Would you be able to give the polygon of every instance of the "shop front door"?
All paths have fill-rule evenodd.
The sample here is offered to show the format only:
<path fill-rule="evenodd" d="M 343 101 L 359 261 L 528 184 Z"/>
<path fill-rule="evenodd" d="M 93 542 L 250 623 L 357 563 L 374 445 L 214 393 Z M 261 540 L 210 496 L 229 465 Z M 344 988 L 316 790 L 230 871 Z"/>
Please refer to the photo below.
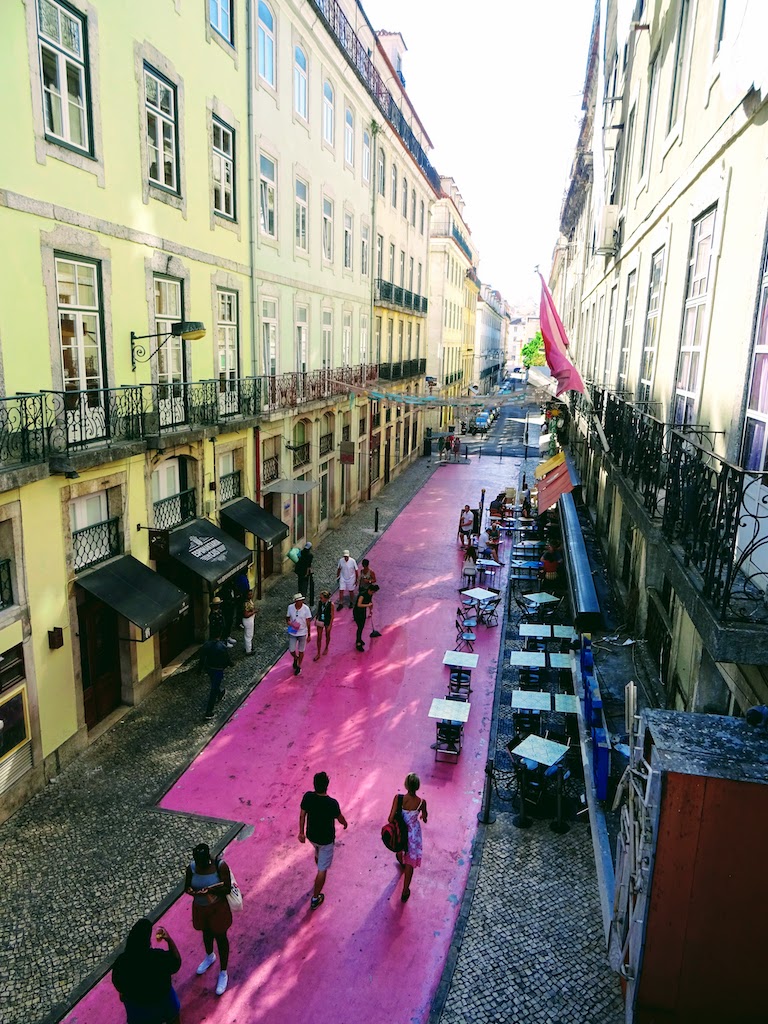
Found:
<path fill-rule="evenodd" d="M 121 684 L 117 613 L 102 602 L 95 600 L 85 600 L 78 608 L 78 625 L 85 720 L 87 727 L 91 729 L 115 709 L 121 702 Z"/>
<path fill-rule="evenodd" d="M 256 546 L 264 548 L 263 559 L 263 575 L 265 578 L 271 575 L 274 571 L 274 549 L 265 547 L 267 546 L 260 544 Z M 279 518 L 278 514 L 280 505 L 279 500 L 280 496 L 269 493 L 263 496 L 263 507 L 270 514 Z M 276 504 L 278 511 L 274 510 Z M 280 550 L 278 544 L 278 551 Z"/>
<path fill-rule="evenodd" d="M 162 666 L 166 666 L 171 662 L 187 648 L 194 643 L 194 617 L 191 607 L 176 619 L 158 632 L 159 641 L 160 661 Z"/>

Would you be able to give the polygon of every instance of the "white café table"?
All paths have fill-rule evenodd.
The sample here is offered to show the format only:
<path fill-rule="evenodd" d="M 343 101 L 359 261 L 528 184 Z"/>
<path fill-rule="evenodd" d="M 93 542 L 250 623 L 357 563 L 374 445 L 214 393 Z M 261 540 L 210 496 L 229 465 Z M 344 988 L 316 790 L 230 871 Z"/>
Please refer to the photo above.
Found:
<path fill-rule="evenodd" d="M 553 628 L 553 636 L 557 638 L 573 640 L 577 639 L 576 632 L 572 626 L 562 625 L 555 625 Z"/>
<path fill-rule="evenodd" d="M 510 655 L 510 666 L 517 666 L 546 668 L 546 655 L 542 652 L 518 651 L 512 651 Z"/>
<path fill-rule="evenodd" d="M 470 709 L 470 703 L 463 701 L 453 701 L 434 697 L 428 714 L 430 718 L 466 723 L 468 720 Z"/>
<path fill-rule="evenodd" d="M 540 605 L 553 602 L 558 602 L 560 599 L 546 592 L 537 592 L 539 593 L 526 594 L 522 595 L 523 599 L 533 604 Z"/>
<path fill-rule="evenodd" d="M 461 652 L 446 650 L 443 659 L 443 664 L 450 667 L 472 669 L 476 668 L 479 660 L 479 655 L 475 653 Z"/>
<path fill-rule="evenodd" d="M 579 702 L 578 697 L 572 694 L 555 694 L 555 711 L 565 713 L 579 713 Z"/>
<path fill-rule="evenodd" d="M 569 747 L 534 735 L 530 735 L 512 749 L 512 755 L 533 761 L 550 767 L 558 762 L 567 752 Z"/>
<path fill-rule="evenodd" d="M 547 639 L 552 637 L 552 628 L 550 624 L 532 623 L 519 623 L 519 635 L 525 637 L 533 637 L 543 639 Z"/>
<path fill-rule="evenodd" d="M 484 567 L 496 569 L 501 568 L 501 564 L 493 559 L 482 558 L 478 558 L 476 564 L 480 567 Z"/>
<path fill-rule="evenodd" d="M 557 653 L 552 652 L 548 655 L 549 657 L 550 667 L 556 669 L 569 669 L 571 666 L 571 657 L 569 654 Z"/>
<path fill-rule="evenodd" d="M 472 589 L 461 591 L 462 595 L 470 598 L 478 602 L 492 599 L 499 596 L 498 594 L 480 587 L 477 587 Z"/>
<path fill-rule="evenodd" d="M 517 689 L 512 691 L 512 707 L 520 709 L 546 711 L 551 711 L 552 704 L 551 702 L 552 694 L 545 691 L 526 691 Z"/>

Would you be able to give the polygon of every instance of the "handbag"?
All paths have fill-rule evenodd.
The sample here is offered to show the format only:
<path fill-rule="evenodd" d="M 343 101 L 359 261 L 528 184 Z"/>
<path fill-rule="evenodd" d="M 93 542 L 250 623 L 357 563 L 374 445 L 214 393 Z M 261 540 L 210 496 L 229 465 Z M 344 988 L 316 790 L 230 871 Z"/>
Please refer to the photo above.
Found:
<path fill-rule="evenodd" d="M 234 874 L 230 868 L 230 872 L 231 888 L 229 893 L 225 897 L 228 904 L 232 911 L 241 911 L 243 908 L 243 896 Z M 217 870 L 220 868 L 221 860 L 217 864 Z"/>
<path fill-rule="evenodd" d="M 408 848 L 408 829 L 402 814 L 403 798 L 403 794 L 398 794 L 397 808 L 393 822 L 388 822 L 381 828 L 381 835 L 382 841 L 386 848 L 393 852 L 406 852 Z"/>

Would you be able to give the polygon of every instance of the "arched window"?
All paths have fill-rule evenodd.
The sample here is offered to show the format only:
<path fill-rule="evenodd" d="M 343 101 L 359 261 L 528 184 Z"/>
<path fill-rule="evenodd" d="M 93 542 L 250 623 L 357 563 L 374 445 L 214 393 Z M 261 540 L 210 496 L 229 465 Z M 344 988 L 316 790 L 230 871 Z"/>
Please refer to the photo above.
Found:
<path fill-rule="evenodd" d="M 371 149 L 370 144 L 370 135 L 368 131 L 364 129 L 362 139 L 362 165 L 361 169 L 362 175 L 363 182 L 369 182 L 370 178 Z"/>
<path fill-rule="evenodd" d="M 345 136 L 344 149 L 345 161 L 349 166 L 354 166 L 354 118 L 351 110 L 348 107 L 345 111 Z"/>
<path fill-rule="evenodd" d="M 297 114 L 304 120 L 308 120 L 308 81 L 306 56 L 302 48 L 296 45 L 294 53 L 294 107 Z"/>
<path fill-rule="evenodd" d="M 332 146 L 334 143 L 334 109 L 335 105 L 334 96 L 334 91 L 330 83 L 326 80 L 323 86 L 323 140 Z"/>
<path fill-rule="evenodd" d="M 403 176 L 402 181 L 402 214 L 406 219 L 408 215 L 408 181 L 406 176 Z"/>
<path fill-rule="evenodd" d="M 274 17 L 270 8 L 263 0 L 259 0 L 258 9 L 258 54 L 259 76 L 274 88 L 276 80 L 275 73 L 275 50 Z"/>

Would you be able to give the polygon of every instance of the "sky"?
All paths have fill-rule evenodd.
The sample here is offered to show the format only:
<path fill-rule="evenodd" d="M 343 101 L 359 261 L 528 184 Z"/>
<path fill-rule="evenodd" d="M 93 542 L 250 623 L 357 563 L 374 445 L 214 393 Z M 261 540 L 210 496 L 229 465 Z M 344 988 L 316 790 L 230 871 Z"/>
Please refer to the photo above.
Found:
<path fill-rule="evenodd" d="M 464 0 L 361 0 L 373 28 L 401 32 L 407 48 L 402 64 L 408 94 L 434 146 L 429 159 L 440 174 L 453 177 L 465 203 L 464 215 L 480 253 L 479 276 L 515 305 L 539 297 L 539 286 L 533 270 L 537 264 L 546 278 L 557 239 L 560 209 L 577 140 L 590 33 L 595 9 L 594 0 L 478 0 L 469 4 Z"/>

